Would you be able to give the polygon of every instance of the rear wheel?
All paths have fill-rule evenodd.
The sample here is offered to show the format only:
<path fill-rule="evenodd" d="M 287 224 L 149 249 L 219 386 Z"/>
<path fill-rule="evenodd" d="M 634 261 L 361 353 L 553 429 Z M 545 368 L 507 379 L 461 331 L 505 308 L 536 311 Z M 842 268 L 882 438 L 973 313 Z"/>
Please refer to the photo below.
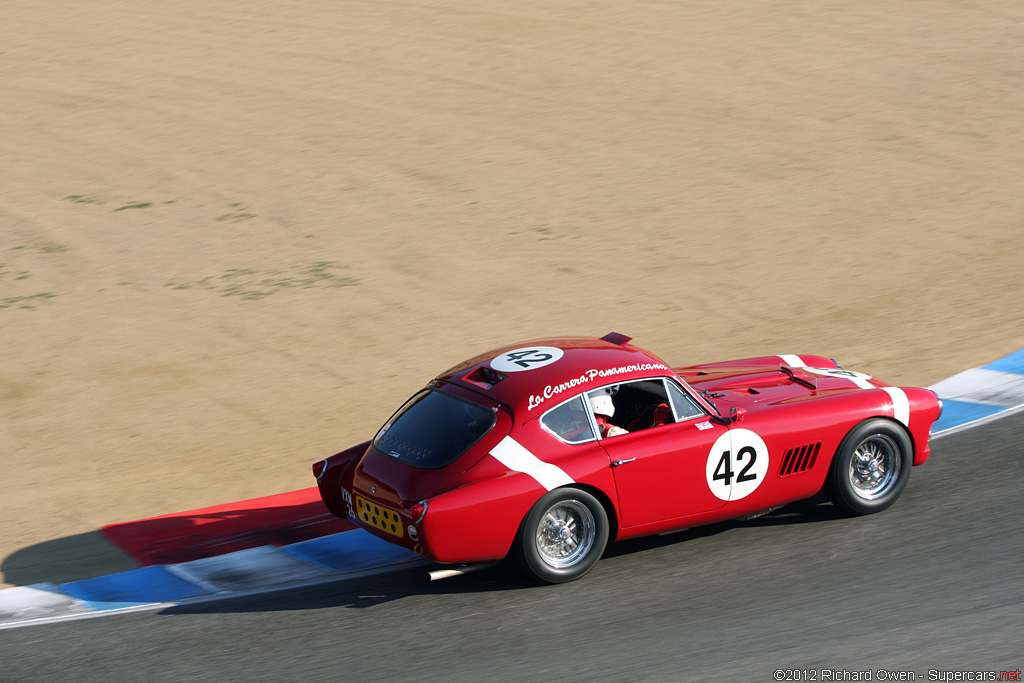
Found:
<path fill-rule="evenodd" d="M 603 553 L 609 537 L 608 519 L 604 508 L 594 496 L 582 490 L 571 488 L 562 488 L 550 491 L 535 504 L 523 522 L 516 539 L 516 559 L 528 575 L 543 583 L 561 583 L 580 578 L 591 570 Z"/>
<path fill-rule="evenodd" d="M 899 426 L 885 419 L 872 419 L 858 425 L 846 437 L 831 465 L 826 484 L 826 492 L 833 504 L 850 514 L 861 515 L 881 511 L 893 504 L 901 494 L 908 481 L 912 464 L 912 446 L 909 435 Z"/>

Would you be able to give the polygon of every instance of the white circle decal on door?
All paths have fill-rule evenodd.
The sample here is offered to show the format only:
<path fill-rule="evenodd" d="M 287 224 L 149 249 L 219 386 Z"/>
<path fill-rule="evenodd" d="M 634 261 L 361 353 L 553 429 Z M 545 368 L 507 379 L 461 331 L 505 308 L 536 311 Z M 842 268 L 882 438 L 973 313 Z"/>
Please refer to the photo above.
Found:
<path fill-rule="evenodd" d="M 767 447 L 762 438 L 754 432 L 746 429 L 730 429 L 717 439 L 709 454 L 706 469 L 707 483 L 713 494 L 721 500 L 730 501 L 742 499 L 754 492 L 765 478 L 769 465 L 769 456 Z"/>

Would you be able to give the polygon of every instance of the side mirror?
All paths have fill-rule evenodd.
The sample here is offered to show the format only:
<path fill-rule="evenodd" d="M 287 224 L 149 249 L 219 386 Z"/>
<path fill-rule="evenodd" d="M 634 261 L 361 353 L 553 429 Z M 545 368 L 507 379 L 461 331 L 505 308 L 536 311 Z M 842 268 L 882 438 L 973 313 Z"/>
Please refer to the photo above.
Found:
<path fill-rule="evenodd" d="M 722 415 L 713 415 L 709 417 L 712 421 L 722 425 L 728 425 L 739 421 L 748 413 L 747 409 L 733 406 L 730 410 L 728 416 Z"/>

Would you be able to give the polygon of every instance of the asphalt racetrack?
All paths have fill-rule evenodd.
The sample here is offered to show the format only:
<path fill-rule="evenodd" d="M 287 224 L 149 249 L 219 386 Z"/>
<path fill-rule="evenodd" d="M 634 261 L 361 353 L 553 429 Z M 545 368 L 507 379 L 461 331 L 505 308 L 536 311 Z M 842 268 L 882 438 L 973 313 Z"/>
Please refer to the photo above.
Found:
<path fill-rule="evenodd" d="M 335 680 L 504 681 L 533 680 L 701 680 L 772 681 L 776 669 L 810 671 L 819 681 L 848 672 L 913 672 L 919 680 L 947 680 L 950 672 L 1014 672 L 1024 663 L 1024 538 L 1021 491 L 1024 480 L 1024 415 L 1020 414 L 934 441 L 930 462 L 914 470 L 908 490 L 892 509 L 871 517 L 843 518 L 826 502 L 804 502 L 761 518 L 613 545 L 595 570 L 582 581 L 555 587 L 530 586 L 504 565 L 430 584 L 422 568 L 392 575 L 148 612 L 0 631 L 0 680 L 130 680 L 173 681 Z"/>

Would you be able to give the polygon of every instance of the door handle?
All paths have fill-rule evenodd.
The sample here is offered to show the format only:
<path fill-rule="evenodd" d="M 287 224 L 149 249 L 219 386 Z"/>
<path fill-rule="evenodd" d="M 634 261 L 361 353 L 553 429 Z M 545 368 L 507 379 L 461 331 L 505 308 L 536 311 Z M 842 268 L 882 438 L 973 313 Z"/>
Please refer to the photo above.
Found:
<path fill-rule="evenodd" d="M 630 458 L 628 459 L 616 460 L 611 463 L 611 467 L 614 468 L 634 461 L 637 458 Z"/>

